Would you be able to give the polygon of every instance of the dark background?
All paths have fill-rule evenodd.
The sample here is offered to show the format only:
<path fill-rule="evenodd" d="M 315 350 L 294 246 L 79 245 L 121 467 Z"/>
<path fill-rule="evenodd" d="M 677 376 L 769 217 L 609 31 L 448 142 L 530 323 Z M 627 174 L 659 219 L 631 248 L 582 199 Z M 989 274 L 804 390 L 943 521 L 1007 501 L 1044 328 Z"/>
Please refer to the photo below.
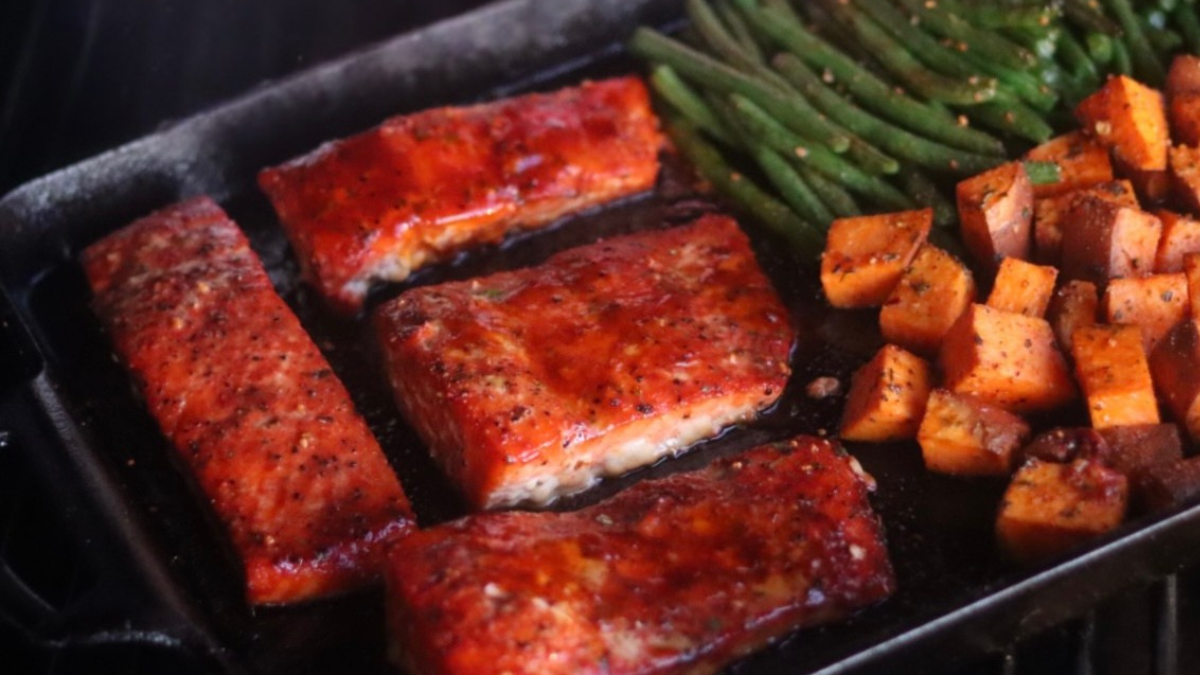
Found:
<path fill-rule="evenodd" d="M 148 133 L 168 121 L 185 117 L 264 83 L 397 34 L 485 4 L 486 0 L 0 0 L 0 195 L 23 182 Z"/>
<path fill-rule="evenodd" d="M 487 4 L 479 0 L 0 0 L 0 195 L 26 181 L 134 139 L 270 81 L 400 33 Z M 983 673 L 1191 673 L 1200 667 L 1194 663 L 1166 669 L 1156 650 L 1154 622 L 1165 597 L 1177 598 L 1180 623 L 1200 629 L 1196 574 L 1176 580 L 1182 593 L 1134 590 L 1104 605 L 1096 613 L 1016 647 L 1007 656 L 971 666 L 959 675 Z M 56 531 L 55 522 L 66 505 L 46 501 L 24 477 L 29 474 L 19 455 L 0 438 L 0 554 L 50 601 L 69 602 L 78 574 L 71 545 Z M 92 673 L 189 673 L 193 670 L 168 650 L 120 647 L 55 650 L 33 645 L 0 620 L 0 675 Z"/>

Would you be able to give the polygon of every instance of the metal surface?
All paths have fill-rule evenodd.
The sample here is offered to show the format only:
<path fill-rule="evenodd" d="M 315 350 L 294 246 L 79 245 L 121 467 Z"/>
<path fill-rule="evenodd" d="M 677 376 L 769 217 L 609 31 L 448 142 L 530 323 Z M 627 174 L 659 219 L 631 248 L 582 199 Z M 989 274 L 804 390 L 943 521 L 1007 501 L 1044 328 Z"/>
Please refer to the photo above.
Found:
<path fill-rule="evenodd" d="M 679 8 L 667 0 L 542 2 L 511 0 L 285 80 L 117 150 L 25 185 L 0 200 L 0 398 L 0 427 L 36 481 L 31 488 L 69 506 L 63 519 L 75 554 L 86 563 L 67 602 L 36 597 L 18 575 L 0 569 L 0 610 L 41 642 L 68 647 L 101 643 L 139 643 L 184 650 L 196 668 L 230 673 L 380 671 L 383 639 L 378 598 L 371 592 L 301 607 L 251 612 L 242 604 L 236 566 L 215 524 L 170 458 L 171 452 L 133 395 L 90 313 L 76 255 L 94 240 L 154 208 L 203 191 L 219 200 L 248 232 L 279 288 L 326 351 L 400 472 L 425 524 L 454 516 L 458 506 L 415 438 L 394 412 L 364 325 L 330 316 L 297 283 L 295 265 L 265 200 L 253 186 L 254 171 L 396 113 L 629 70 L 616 45 L 637 24 L 670 22 Z M 1150 521 L 1137 522 L 1057 566 L 1022 572 L 999 559 L 992 542 L 991 517 L 1003 483 L 952 479 L 926 473 L 912 446 L 856 448 L 856 453 L 881 484 L 875 502 L 885 522 L 901 585 L 895 598 L 846 622 L 802 633 L 743 661 L 738 673 L 869 672 L 943 669 L 958 659 L 1008 651 L 1013 644 L 1090 610 L 1107 596 L 1175 571 L 1199 559 L 1200 510 L 1194 508 Z M 801 395 L 804 383 L 816 375 L 846 375 L 875 345 L 869 316 L 823 313 L 812 289 L 796 282 L 792 267 L 767 241 L 757 241 L 761 256 L 807 334 L 797 352 L 797 374 L 786 402 L 754 428 L 733 433 L 691 455 L 643 473 L 674 471 L 767 438 L 831 427 L 838 402 L 813 403 Z M 410 283 L 424 283 L 528 264 L 566 246 L 683 217 L 697 206 L 670 184 L 656 198 L 637 200 L 574 220 L 548 232 L 419 275 Z M 1176 632 L 1180 593 L 1167 589 L 1154 623 L 1155 672 L 1168 673 L 1181 648 Z M 1078 633 L 1079 672 L 1110 672 L 1089 665 L 1102 642 L 1090 619 Z M 1019 648 L 996 666 L 1006 673 L 1024 658 Z M 582 499 L 595 499 L 626 484 L 616 480 Z"/>

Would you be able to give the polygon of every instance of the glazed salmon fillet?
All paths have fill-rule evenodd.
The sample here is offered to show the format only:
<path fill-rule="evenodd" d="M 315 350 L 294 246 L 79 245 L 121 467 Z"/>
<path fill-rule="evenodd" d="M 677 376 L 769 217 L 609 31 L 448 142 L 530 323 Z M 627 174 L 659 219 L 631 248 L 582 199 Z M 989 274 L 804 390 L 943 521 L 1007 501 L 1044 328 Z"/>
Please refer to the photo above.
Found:
<path fill-rule="evenodd" d="M 796 628 L 832 621 L 888 597 L 895 584 L 881 528 L 868 500 L 867 480 L 852 460 L 828 440 L 800 437 L 719 460 L 699 471 L 643 482 L 599 504 L 571 513 L 508 512 L 477 514 L 415 533 L 392 550 L 386 578 L 389 658 L 408 672 L 426 675 L 706 674 Z"/>
<path fill-rule="evenodd" d="M 93 305 L 155 418 L 225 526 L 245 568 L 248 601 L 256 604 L 293 602 L 346 590 L 379 579 L 385 547 L 415 527 L 407 498 L 373 435 L 355 410 L 346 390 L 290 309 L 277 294 L 242 232 L 213 201 L 201 197 L 157 211 L 86 249 L 82 260 L 94 295 Z"/>
<path fill-rule="evenodd" d="M 401 281 L 422 266 L 447 259 L 468 247 L 501 240 L 507 233 L 546 225 L 563 215 L 652 188 L 659 169 L 658 154 L 662 141 L 644 84 L 637 78 L 627 77 L 583 84 L 548 94 L 537 93 L 475 106 L 439 108 L 390 119 L 377 128 L 322 146 L 312 153 L 261 172 L 258 183 L 269 196 L 298 257 L 306 279 L 336 307 L 348 312 L 358 311 L 373 280 Z"/>
<path fill-rule="evenodd" d="M 686 226 L 625 236 L 559 253 L 540 266 L 472 280 L 412 289 L 376 309 L 376 324 L 398 406 L 473 507 L 483 509 L 527 503 L 537 505 L 593 485 L 600 477 L 620 474 L 678 452 L 732 424 L 748 421 L 779 398 L 790 373 L 787 359 L 795 335 L 787 313 L 758 265 L 746 237 L 729 217 L 709 214 Z"/>

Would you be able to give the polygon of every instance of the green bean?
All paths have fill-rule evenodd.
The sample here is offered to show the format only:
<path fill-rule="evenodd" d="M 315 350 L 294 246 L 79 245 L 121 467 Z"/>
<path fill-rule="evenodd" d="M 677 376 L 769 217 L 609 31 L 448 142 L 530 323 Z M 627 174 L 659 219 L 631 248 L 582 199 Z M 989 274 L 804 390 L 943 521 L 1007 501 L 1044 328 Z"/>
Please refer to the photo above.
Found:
<path fill-rule="evenodd" d="M 837 218 L 852 217 L 862 215 L 862 210 L 851 195 L 839 185 L 806 166 L 800 164 L 797 168 L 798 173 L 803 177 Z"/>
<path fill-rule="evenodd" d="M 1032 185 L 1050 185 L 1059 183 L 1062 179 L 1061 169 L 1057 163 L 1046 161 L 1023 161 L 1024 168 Z"/>
<path fill-rule="evenodd" d="M 777 89 L 787 91 L 787 84 L 753 57 L 744 51 L 742 47 L 727 30 L 705 0 L 687 0 L 686 9 L 692 24 L 705 42 L 719 58 L 734 68 L 759 78 L 767 84 Z"/>
<path fill-rule="evenodd" d="M 1074 76 L 1086 82 L 1091 82 L 1094 86 L 1098 86 L 1101 80 L 1101 73 L 1089 56 L 1085 48 L 1070 31 L 1063 31 L 1060 37 L 1059 50 L 1063 63 Z"/>
<path fill-rule="evenodd" d="M 729 166 L 719 152 L 700 137 L 688 121 L 676 118 L 668 120 L 667 129 L 676 146 L 705 179 L 770 230 L 787 241 L 796 251 L 801 261 L 809 265 L 815 265 L 824 247 L 824 237 L 820 229 L 799 217 L 784 204 L 763 191 L 758 185 Z"/>
<path fill-rule="evenodd" d="M 785 201 L 791 208 L 821 229 L 827 229 L 834 216 L 814 191 L 788 162 L 772 150 L 756 147 L 753 151 L 756 161 L 763 170 L 768 179 L 776 188 Z"/>
<path fill-rule="evenodd" d="M 885 182 L 845 160 L 842 156 L 837 155 L 784 127 L 751 101 L 737 95 L 730 95 L 730 112 L 737 120 L 741 129 L 757 142 L 772 148 L 790 157 L 794 157 L 833 179 L 845 184 L 854 190 L 870 195 L 887 193 Z"/>
<path fill-rule="evenodd" d="M 741 15 L 725 0 L 716 0 L 714 7 L 721 19 L 728 28 L 730 32 L 746 53 L 758 63 L 766 63 L 766 58 L 761 47 L 750 31 Z"/>
<path fill-rule="evenodd" d="M 1016 101 L 1007 101 L 1003 102 L 991 102 L 970 108 L 970 113 L 982 123 L 994 128 L 1003 130 L 1022 138 L 1038 143 L 1048 140 L 1053 134 L 1053 129 L 1038 113 Z"/>
<path fill-rule="evenodd" d="M 1111 62 L 1115 56 L 1113 50 L 1115 40 L 1103 33 L 1092 32 L 1087 34 L 1085 41 L 1088 52 L 1092 59 L 1098 64 L 1105 65 Z"/>
<path fill-rule="evenodd" d="M 1113 69 L 1116 73 L 1129 76 L 1133 74 L 1133 68 L 1131 56 L 1124 42 L 1120 40 L 1113 40 L 1112 46 L 1113 52 Z"/>
<path fill-rule="evenodd" d="M 1051 59 L 1057 51 L 1059 37 L 1062 29 L 1056 26 L 1035 32 L 1017 28 L 1009 28 L 1003 29 L 999 32 L 1010 39 L 1015 43 L 1025 47 L 1041 59 Z"/>
<path fill-rule="evenodd" d="M 1183 36 L 1188 51 L 1194 54 L 1200 54 L 1200 20 L 1197 16 L 1195 4 L 1187 2 L 1180 2 L 1171 14 L 1173 22 Z"/>
<path fill-rule="evenodd" d="M 751 0 L 733 0 L 747 19 L 751 27 L 813 66 L 827 71 L 855 97 L 858 103 L 906 128 L 950 145 L 983 154 L 1003 156 L 1005 148 L 998 140 L 975 129 L 959 126 L 954 116 L 904 95 L 809 31 L 786 13 L 772 8 L 760 8 Z"/>
<path fill-rule="evenodd" d="M 1035 75 L 1028 71 L 1010 69 L 983 58 L 980 54 L 967 50 L 960 55 L 963 60 L 982 71 L 999 79 L 1009 89 L 1023 100 L 1037 109 L 1043 111 L 1050 111 L 1058 102 L 1058 97 L 1053 90 L 1043 84 Z"/>
<path fill-rule="evenodd" d="M 796 172 L 770 145 L 760 143 L 751 131 L 734 110 L 732 104 L 711 91 L 707 97 L 708 104 L 738 139 L 740 148 L 750 155 L 787 204 L 801 217 L 819 226 L 826 226 L 833 218 L 832 214 L 812 189 Z"/>
<path fill-rule="evenodd" d="M 652 66 L 649 80 L 653 89 L 680 113 L 704 132 L 715 139 L 727 145 L 734 145 L 737 141 L 697 93 L 679 77 L 670 66 L 659 64 Z"/>
<path fill-rule="evenodd" d="M 932 68 L 948 75 L 959 77 L 970 77 L 980 75 L 979 71 L 964 62 L 960 55 L 953 51 L 909 21 L 907 17 L 887 0 L 856 0 L 855 6 L 904 44 L 915 55 Z"/>
<path fill-rule="evenodd" d="M 753 100 L 790 128 L 810 135 L 836 152 L 846 151 L 851 142 L 844 132 L 821 115 L 800 94 L 778 90 L 757 78 L 734 69 L 661 34 L 647 27 L 638 27 L 628 45 L 631 52 L 647 60 L 670 65 L 682 76 L 724 93 L 738 93 Z"/>
<path fill-rule="evenodd" d="M 1165 70 L 1155 54 L 1147 37 L 1141 28 L 1138 18 L 1128 0 L 1105 0 L 1107 6 L 1116 17 L 1124 32 L 1124 42 L 1138 77 L 1151 86 L 1159 86 L 1165 80 Z"/>
<path fill-rule="evenodd" d="M 1031 67 L 1037 64 L 1036 56 L 1023 47 L 1008 40 L 996 33 L 974 27 L 959 17 L 936 6 L 928 6 L 925 0 L 898 0 L 901 4 L 931 30 L 945 38 L 965 45 L 970 49 L 976 50 L 984 57 L 995 61 L 1009 68 L 1020 69 Z"/>
<path fill-rule="evenodd" d="M 1003 159 L 951 148 L 912 134 L 866 112 L 848 102 L 829 87 L 793 54 L 782 53 L 773 58 L 773 65 L 790 83 L 807 96 L 826 114 L 840 120 L 847 129 L 900 159 L 905 159 L 919 165 L 937 170 L 967 173 L 978 173 L 999 164 Z"/>
<path fill-rule="evenodd" d="M 907 48 L 890 35 L 887 30 L 863 13 L 854 9 L 848 4 L 840 4 L 839 0 L 834 0 L 825 3 L 827 10 L 852 29 L 860 42 L 876 56 L 878 61 L 899 80 L 925 98 L 950 104 L 971 106 L 993 99 L 996 94 L 996 83 L 993 79 L 976 77 L 964 80 L 959 80 L 942 76 L 932 71 L 910 53 Z"/>
<path fill-rule="evenodd" d="M 1105 16 L 1096 0 L 1063 0 L 1063 11 L 1065 16 L 1089 32 L 1103 34 L 1109 36 L 1116 36 L 1122 33 L 1121 27 Z"/>
<path fill-rule="evenodd" d="M 901 173 L 905 191 L 919 203 L 932 208 L 934 213 L 933 222 L 938 228 L 947 228 L 957 223 L 958 215 L 955 203 L 946 197 L 937 186 L 935 182 L 930 178 L 918 167 L 906 164 Z"/>
<path fill-rule="evenodd" d="M 1183 39 L 1180 34 L 1168 29 L 1154 25 L 1144 17 L 1138 17 L 1139 23 L 1153 50 L 1160 54 L 1170 54 L 1183 46 Z"/>
<path fill-rule="evenodd" d="M 1057 7 L 1032 5 L 1020 6 L 975 3 L 970 5 L 956 2 L 949 5 L 954 12 L 970 23 L 980 28 L 993 29 L 1017 28 L 1031 32 L 1044 31 L 1059 14 Z M 946 0 L 940 0 L 945 6 Z"/>

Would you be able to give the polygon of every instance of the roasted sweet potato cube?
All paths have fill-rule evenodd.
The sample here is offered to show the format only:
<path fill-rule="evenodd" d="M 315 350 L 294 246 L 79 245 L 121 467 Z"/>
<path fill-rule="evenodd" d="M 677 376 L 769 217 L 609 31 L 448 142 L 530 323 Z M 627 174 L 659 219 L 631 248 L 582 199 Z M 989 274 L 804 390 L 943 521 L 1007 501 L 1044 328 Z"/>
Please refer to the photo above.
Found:
<path fill-rule="evenodd" d="M 1200 57 L 1181 53 L 1172 62 L 1164 89 L 1168 100 L 1168 115 L 1173 138 L 1175 142 L 1194 146 L 1200 144 Z"/>
<path fill-rule="evenodd" d="M 1136 503 L 1142 511 L 1157 512 L 1169 510 L 1190 502 L 1200 495 L 1200 456 L 1150 467 L 1140 473 L 1135 481 Z"/>
<path fill-rule="evenodd" d="M 1032 241 L 1033 189 L 1023 162 L 1010 162 L 958 183 L 956 193 L 964 243 L 980 265 L 989 272 L 995 271 L 1001 259 L 1007 257 L 1030 259 Z"/>
<path fill-rule="evenodd" d="M 1149 366 L 1154 383 L 1166 407 L 1187 430 L 1193 441 L 1200 440 L 1200 320 L 1192 318 L 1176 325 L 1158 344 L 1149 356 Z"/>
<path fill-rule="evenodd" d="M 1170 174 L 1173 182 L 1174 192 L 1178 199 L 1194 212 L 1200 209 L 1200 148 L 1179 145 L 1171 147 L 1169 155 Z"/>
<path fill-rule="evenodd" d="M 1043 198 L 1104 182 L 1112 181 L 1114 176 L 1108 148 L 1078 130 L 1049 140 L 1028 151 L 1025 158 L 1032 161 L 1053 162 L 1059 166 L 1061 180 L 1057 183 L 1033 185 L 1034 198 Z"/>
<path fill-rule="evenodd" d="M 1116 180 L 1098 184 L 1085 188 L 1081 188 L 1050 197 L 1035 200 L 1034 221 L 1035 259 L 1044 264 L 1056 265 L 1060 264 L 1064 221 L 1075 201 L 1086 195 L 1094 196 L 1115 203 L 1137 208 L 1139 204 L 1133 185 L 1127 180 Z"/>
<path fill-rule="evenodd" d="M 1185 54 L 1180 54 L 1173 59 L 1169 70 L 1164 88 L 1168 98 L 1182 93 L 1200 93 L 1200 56 Z"/>
<path fill-rule="evenodd" d="M 1033 459 L 1050 462 L 1067 463 L 1079 458 L 1094 459 L 1108 452 L 1107 443 L 1100 432 L 1090 427 L 1060 427 L 1038 434 L 1021 450 L 1020 457 L 1022 461 Z"/>
<path fill-rule="evenodd" d="M 1171 96 L 1168 105 L 1172 138 L 1177 143 L 1192 146 L 1200 145 L 1200 92 L 1186 92 Z"/>
<path fill-rule="evenodd" d="M 927 237 L 932 226 L 932 208 L 910 211 L 839 219 L 834 221 L 827 236 L 826 248 L 822 258 L 821 279 L 826 297 L 833 306 L 846 308 L 877 306 L 882 305 L 899 281 L 903 273 Z"/>
<path fill-rule="evenodd" d="M 930 244 L 925 244 L 917 254 L 880 312 L 880 328 L 885 340 L 923 355 L 933 355 L 937 353 L 944 335 L 962 313 L 975 299 L 976 286 L 971 271 L 956 257 Z"/>
<path fill-rule="evenodd" d="M 1140 328 L 1146 353 L 1149 354 L 1166 333 L 1174 326 L 1188 316 L 1190 308 L 1186 275 L 1182 273 L 1152 275 L 1144 278 L 1114 279 L 1107 286 L 1101 303 L 1107 322 L 1114 324 L 1130 324 Z"/>
<path fill-rule="evenodd" d="M 1187 280 L 1190 310 L 1190 316 L 1193 318 L 1200 318 L 1200 253 L 1189 253 L 1184 255 L 1183 259 L 1184 263 L 1184 273 Z"/>
<path fill-rule="evenodd" d="M 1135 170 L 1166 170 L 1169 133 L 1162 93 L 1125 76 L 1110 77 L 1100 89 L 1078 104 L 1075 113 L 1085 132 L 1112 149 L 1116 157 Z"/>
<path fill-rule="evenodd" d="M 1088 196 L 1097 197 L 1116 204 L 1122 204 L 1135 208 L 1139 207 L 1138 199 L 1132 183 L 1127 180 L 1111 180 L 1089 187 L 1085 187 L 1042 199 L 1037 199 L 1033 203 L 1033 247 L 1037 261 L 1044 264 L 1057 265 L 1062 262 L 1062 233 L 1063 223 L 1075 202 L 1082 197 Z"/>
<path fill-rule="evenodd" d="M 1173 463 L 1181 459 L 1183 447 L 1178 425 L 1171 423 L 1112 426 L 1098 431 L 1106 443 L 1102 449 L 1090 456 L 1106 465 L 1135 479 L 1143 471 L 1154 466 Z"/>
<path fill-rule="evenodd" d="M 1152 214 L 1091 195 L 1085 195 L 1074 201 L 1063 224 L 1062 274 L 1065 279 L 1081 279 L 1103 284 L 1112 278 L 1144 276 L 1152 272 L 1162 227 L 1160 221 Z"/>
<path fill-rule="evenodd" d="M 1074 334 L 1071 348 L 1078 380 L 1082 388 L 1093 428 L 1100 429 L 1114 426 L 1136 424 L 1155 424 L 1159 422 L 1158 407 L 1140 332 L 1136 326 L 1093 326 L 1079 329 Z"/>
<path fill-rule="evenodd" d="M 1056 344 L 1051 326 L 1043 319 L 999 311 L 980 304 L 972 304 L 946 334 L 940 353 L 940 362 L 944 375 L 945 387 L 956 393 L 971 395 L 1014 412 L 1028 412 L 1054 409 L 1074 399 L 1076 392 L 1064 359 Z"/>
<path fill-rule="evenodd" d="M 1173 192 L 1173 179 L 1169 169 L 1153 170 L 1141 170 L 1129 167 L 1125 162 L 1118 159 L 1114 161 L 1115 174 L 1133 186 L 1138 199 L 1143 206 L 1160 206 L 1169 200 Z"/>
<path fill-rule="evenodd" d="M 1068 346 L 1072 344 L 1072 337 L 1075 331 L 1082 327 L 1096 325 L 1098 316 L 1099 300 L 1096 284 L 1085 281 L 1073 280 L 1066 283 L 1056 291 L 1048 310 L 1048 318 L 1060 346 Z"/>
<path fill-rule="evenodd" d="M 1112 530 L 1122 522 L 1128 505 L 1129 485 L 1124 475 L 1097 462 L 1086 460 L 1077 460 L 1068 464 L 1045 462 L 1034 459 L 1029 461 L 1016 472 L 1002 500 L 997 523 L 997 536 L 1002 547 L 1013 559 L 1026 564 L 1038 563 L 1062 554 L 1097 536 Z"/>
<path fill-rule="evenodd" d="M 986 403 L 968 396 L 961 396 L 944 389 L 936 389 L 930 394 L 924 417 L 917 435 L 926 467 L 932 471 L 956 475 L 1006 475 L 1011 472 L 1017 452 L 1029 437 L 1030 427 L 1022 418 L 1001 408 Z"/>
<path fill-rule="evenodd" d="M 1033 317 L 1041 317 L 1045 314 L 1053 294 L 1058 271 L 1055 267 L 1037 265 L 1014 258 L 1004 258 L 997 273 L 993 287 L 986 304 L 992 308 Z"/>
<path fill-rule="evenodd" d="M 1200 220 L 1168 210 L 1159 210 L 1155 212 L 1163 227 L 1156 255 L 1155 273 L 1176 273 L 1184 271 L 1183 256 L 1188 253 L 1200 252 Z"/>
<path fill-rule="evenodd" d="M 840 436 L 847 441 L 886 442 L 914 438 L 921 421 L 932 384 L 932 374 L 929 364 L 921 358 L 894 345 L 885 345 L 874 358 L 854 373 L 841 421 Z"/>

